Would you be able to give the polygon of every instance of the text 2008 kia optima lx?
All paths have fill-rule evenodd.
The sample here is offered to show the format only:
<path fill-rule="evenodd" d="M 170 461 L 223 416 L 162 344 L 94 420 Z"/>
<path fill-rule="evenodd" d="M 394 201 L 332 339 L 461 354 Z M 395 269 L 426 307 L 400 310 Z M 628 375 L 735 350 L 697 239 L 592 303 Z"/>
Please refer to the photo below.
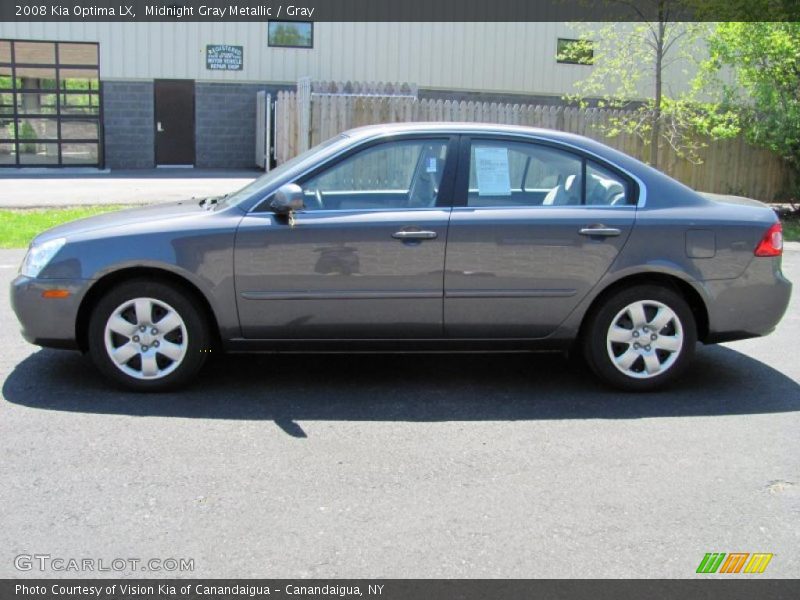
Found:
<path fill-rule="evenodd" d="M 12 286 L 12 301 L 27 340 L 37 345 L 88 350 L 98 368 L 111 379 L 136 390 L 160 390 L 186 383 L 199 373 L 211 347 L 227 351 L 336 350 L 582 350 L 592 370 L 606 382 L 628 390 L 649 390 L 675 379 L 689 362 L 697 341 L 709 343 L 766 335 L 778 324 L 789 302 L 791 286 L 781 273 L 782 233 L 774 211 L 749 199 L 705 197 L 636 160 L 587 138 L 551 131 L 517 127 L 449 124 L 371 126 L 347 132 L 296 158 L 228 197 L 160 205 L 87 218 L 52 229 L 35 238 Z"/>

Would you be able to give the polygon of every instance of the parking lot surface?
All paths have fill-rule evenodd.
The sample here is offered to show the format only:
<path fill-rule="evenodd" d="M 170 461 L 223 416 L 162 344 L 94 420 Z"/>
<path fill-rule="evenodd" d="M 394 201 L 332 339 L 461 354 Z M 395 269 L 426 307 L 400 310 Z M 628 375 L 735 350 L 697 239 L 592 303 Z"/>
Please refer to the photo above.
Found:
<path fill-rule="evenodd" d="M 160 168 L 153 169 L 101 171 L 89 170 L 34 169 L 32 173 L 16 170 L 0 171 L 0 182 L 3 192 L 0 202 L 0 209 L 51 208 L 92 205 L 134 205 L 160 203 L 228 194 L 245 186 L 264 173 L 257 170 L 232 170 Z"/>
<path fill-rule="evenodd" d="M 23 341 L 6 296 L 0 303 L 0 458 L 0 578 L 122 575 L 204 577 L 691 577 L 706 552 L 767 552 L 775 555 L 762 577 L 799 577 L 800 571 L 800 302 L 797 292 L 779 330 L 766 338 L 700 348 L 688 375 L 670 391 L 648 395 L 620 394 L 599 386 L 586 372 L 557 355 L 270 355 L 217 357 L 192 389 L 176 394 L 138 395 L 111 389 L 81 354 L 39 349 Z M 16 569 L 15 556 L 37 554 L 68 559 L 193 559 L 192 572 L 65 572 Z M 23 251 L 0 251 L 0 285 L 8 288 Z M 800 244 L 788 244 L 783 263 L 789 279 L 800 283 Z"/>

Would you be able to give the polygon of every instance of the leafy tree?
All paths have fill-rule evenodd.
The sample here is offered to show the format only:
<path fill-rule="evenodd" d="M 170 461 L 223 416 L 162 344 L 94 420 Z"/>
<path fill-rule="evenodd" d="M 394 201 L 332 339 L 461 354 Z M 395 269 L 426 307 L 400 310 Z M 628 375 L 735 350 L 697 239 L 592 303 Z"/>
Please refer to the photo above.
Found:
<path fill-rule="evenodd" d="M 744 133 L 752 143 L 770 149 L 782 157 L 792 171 L 795 188 L 792 192 L 795 197 L 800 197 L 800 22 L 720 22 L 708 40 L 709 55 L 698 74 L 695 84 L 696 88 L 714 94 L 715 123 L 708 123 L 707 128 L 711 134 L 720 134 L 714 128 L 724 124 L 726 135 Z"/>
<path fill-rule="evenodd" d="M 598 29 L 578 25 L 580 42 L 561 49 L 558 60 L 594 65 L 588 76 L 577 84 L 577 92 L 566 97 L 584 107 L 596 102 L 599 107 L 623 111 L 602 128 L 605 134 L 612 137 L 621 133 L 636 134 L 649 143 L 649 162 L 654 166 L 659 167 L 659 143 L 669 143 L 679 156 L 694 159 L 700 144 L 693 134 L 700 107 L 694 100 L 691 85 L 681 92 L 664 86 L 664 72 L 683 61 L 691 64 L 701 34 L 709 29 L 709 24 L 680 21 L 689 17 L 685 0 L 617 0 L 611 3 L 626 7 L 639 19 L 635 23 L 606 23 Z"/>
<path fill-rule="evenodd" d="M 280 23 L 273 25 L 271 32 L 271 39 L 273 44 L 284 46 L 306 46 L 310 44 L 310 37 L 301 32 L 298 25 L 294 24 L 289 24 Z"/>

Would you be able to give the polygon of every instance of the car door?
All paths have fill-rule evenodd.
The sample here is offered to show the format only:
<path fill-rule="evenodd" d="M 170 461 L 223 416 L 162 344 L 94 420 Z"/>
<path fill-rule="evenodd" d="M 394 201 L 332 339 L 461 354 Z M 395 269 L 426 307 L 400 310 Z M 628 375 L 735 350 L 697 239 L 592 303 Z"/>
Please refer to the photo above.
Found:
<path fill-rule="evenodd" d="M 462 138 L 455 201 L 448 234 L 444 304 L 445 332 L 448 337 L 537 338 L 551 334 L 606 272 L 626 242 L 636 218 L 636 183 L 610 165 L 569 148 L 523 138 L 498 138 L 475 136 Z"/>
<path fill-rule="evenodd" d="M 433 338 L 443 336 L 443 278 L 446 235 L 451 207 L 455 165 L 448 163 L 448 155 L 457 155 L 457 137 L 422 137 L 416 136 L 366 143 L 295 180 L 303 189 L 306 208 L 288 219 L 268 211 L 269 199 L 244 218 L 236 235 L 235 272 L 238 307 L 243 337 L 255 339 L 394 338 Z"/>

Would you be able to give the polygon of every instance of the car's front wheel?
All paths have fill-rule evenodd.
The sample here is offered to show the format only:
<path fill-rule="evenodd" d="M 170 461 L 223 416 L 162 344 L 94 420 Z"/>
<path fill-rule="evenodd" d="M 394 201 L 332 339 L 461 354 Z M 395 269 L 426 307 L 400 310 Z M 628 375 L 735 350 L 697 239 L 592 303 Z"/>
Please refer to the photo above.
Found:
<path fill-rule="evenodd" d="M 691 310 L 687 303 L 679 294 L 668 288 L 654 285 L 639 285 L 620 290 L 606 298 L 590 317 L 585 330 L 584 349 L 588 364 L 599 377 L 611 385 L 627 391 L 648 391 L 672 382 L 680 375 L 692 357 L 697 340 L 696 324 Z"/>
<path fill-rule="evenodd" d="M 104 375 L 130 389 L 137 391 L 162 391 L 179 387 L 189 382 L 198 372 L 206 358 L 209 338 L 208 328 L 202 313 L 197 310 L 186 293 L 166 283 L 138 279 L 125 282 L 111 289 L 96 305 L 90 318 L 88 337 L 90 353 L 95 364 Z"/>

